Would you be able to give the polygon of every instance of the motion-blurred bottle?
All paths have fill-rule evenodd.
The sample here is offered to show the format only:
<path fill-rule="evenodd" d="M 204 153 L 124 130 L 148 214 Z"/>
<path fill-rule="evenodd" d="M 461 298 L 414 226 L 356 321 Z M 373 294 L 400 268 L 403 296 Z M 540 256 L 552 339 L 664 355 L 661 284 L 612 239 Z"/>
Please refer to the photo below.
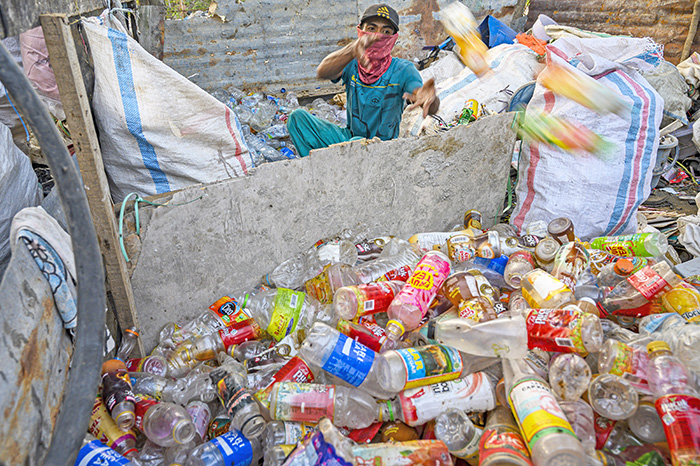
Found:
<path fill-rule="evenodd" d="M 550 388 L 523 360 L 511 359 L 503 359 L 504 376 L 510 405 L 530 451 L 535 466 L 546 466 L 560 464 L 582 466 L 586 465 L 586 456 L 583 447 L 574 432 L 564 413 L 559 406 L 552 393 Z"/>
<path fill-rule="evenodd" d="M 407 331 L 415 329 L 427 312 L 430 304 L 450 272 L 450 261 L 444 254 L 438 251 L 430 251 L 421 258 L 409 280 L 389 306 L 387 313 L 390 319 L 386 327 L 388 337 L 396 341 Z"/>
<path fill-rule="evenodd" d="M 690 375 L 684 364 L 670 351 L 670 347 L 665 342 L 655 341 L 646 345 L 649 353 L 648 379 L 650 388 L 654 396 L 656 409 L 663 422 L 666 437 L 671 453 L 673 466 L 690 465 L 700 462 L 700 400 L 697 392 L 690 381 Z"/>

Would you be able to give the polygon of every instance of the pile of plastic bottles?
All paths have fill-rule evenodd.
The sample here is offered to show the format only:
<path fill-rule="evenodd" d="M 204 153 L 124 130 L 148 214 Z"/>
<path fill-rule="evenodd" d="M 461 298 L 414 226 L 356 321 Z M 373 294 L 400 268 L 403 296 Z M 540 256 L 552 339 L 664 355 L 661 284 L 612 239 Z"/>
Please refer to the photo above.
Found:
<path fill-rule="evenodd" d="M 288 115 L 298 108 L 304 108 L 313 115 L 340 126 L 346 126 L 346 113 L 345 109 L 327 102 L 322 98 L 317 98 L 308 105 L 301 107 L 297 97 L 294 92 L 288 92 L 283 89 L 284 98 L 279 98 L 259 92 L 247 94 L 243 91 L 234 87 L 230 87 L 226 90 L 220 89 L 211 93 L 215 98 L 228 106 L 236 115 L 241 125 L 242 131 L 255 165 L 256 166 L 269 162 L 299 158 L 298 153 L 291 140 L 286 125 Z"/>
<path fill-rule="evenodd" d="M 700 357 L 700 291 L 672 270 L 673 257 L 664 236 L 655 232 L 580 241 L 571 220 L 564 218 L 532 224 L 521 237 L 506 223 L 483 231 L 479 212 L 468 211 L 464 223 L 447 232 L 419 233 L 406 240 L 393 237 L 363 238 L 350 232 L 315 243 L 309 250 L 278 265 L 253 289 L 223 297 L 188 322 L 172 323 L 161 330 L 157 347 L 144 359 L 128 358 L 138 335 L 134 328 L 125 333 L 116 358 L 104 362 L 101 390 L 96 399 L 88 438 L 77 463 L 91 455 L 106 464 L 242 466 L 315 465 L 576 465 L 692 465 L 700 463 L 700 402 L 698 391 Z"/>

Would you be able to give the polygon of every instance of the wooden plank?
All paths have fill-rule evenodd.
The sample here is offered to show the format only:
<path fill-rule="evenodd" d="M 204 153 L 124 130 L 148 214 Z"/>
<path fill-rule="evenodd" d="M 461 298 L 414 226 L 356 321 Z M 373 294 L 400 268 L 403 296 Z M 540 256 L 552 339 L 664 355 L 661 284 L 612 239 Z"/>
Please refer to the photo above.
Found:
<path fill-rule="evenodd" d="M 132 326 L 138 326 L 132 290 L 126 263 L 120 252 L 117 227 L 107 179 L 104 169 L 99 143 L 89 102 L 80 70 L 75 44 L 66 16 L 62 14 L 41 15 L 41 21 L 52 67 L 55 73 L 60 94 L 78 159 L 94 225 L 96 230 L 105 266 L 107 279 L 113 296 L 117 318 L 122 329 Z M 140 354 L 144 354 L 142 343 L 139 341 L 137 350 Z"/>

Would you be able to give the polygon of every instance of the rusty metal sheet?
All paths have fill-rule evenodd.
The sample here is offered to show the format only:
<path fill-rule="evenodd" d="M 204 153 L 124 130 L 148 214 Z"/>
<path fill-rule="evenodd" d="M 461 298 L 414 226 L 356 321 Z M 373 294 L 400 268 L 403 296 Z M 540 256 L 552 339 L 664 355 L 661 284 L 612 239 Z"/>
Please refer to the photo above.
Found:
<path fill-rule="evenodd" d="M 16 248 L 0 287 L 0 327 L 3 333 L 0 342 L 0 401 L 0 449 L 2 456 L 0 463 L 10 465 L 42 465 L 52 437 L 52 432 L 62 400 L 72 351 L 72 346 L 64 330 L 48 283 L 36 265 L 27 248 L 22 246 Z"/>
<path fill-rule="evenodd" d="M 328 1 L 324 0 L 222 0 L 217 3 L 214 14 L 182 20 L 167 20 L 165 27 L 164 62 L 209 92 L 232 84 L 242 89 L 257 89 L 276 94 L 283 88 L 297 91 L 304 90 L 312 93 L 326 93 L 339 88 L 328 81 L 316 80 L 316 67 L 325 56 L 352 41 L 356 36 L 355 28 L 362 11 L 377 0 Z M 422 46 L 439 44 L 447 37 L 436 15 L 440 8 L 454 0 L 396 0 L 391 3 L 401 15 L 400 33 L 394 55 L 402 58 L 415 59 L 427 56 Z M 508 22 L 517 0 L 465 0 L 478 19 L 490 13 Z"/>
<path fill-rule="evenodd" d="M 39 15 L 46 13 L 63 13 L 69 16 L 96 10 L 100 8 L 104 8 L 104 4 L 102 0 L 3 0 L 0 3 L 0 13 L 3 19 L 0 23 L 0 37 L 5 37 L 14 36 L 29 29 L 39 26 Z"/>
<path fill-rule="evenodd" d="M 539 0 L 532 0 L 529 8 L 527 27 L 531 26 L 540 14 L 545 14 L 561 24 L 597 32 L 619 35 L 629 35 L 637 37 L 650 37 L 660 44 L 664 45 L 664 57 L 670 62 L 678 64 L 683 46 L 687 36 L 693 9 L 694 0 Z M 692 50 L 697 50 L 700 45 L 700 33 L 695 38 Z"/>

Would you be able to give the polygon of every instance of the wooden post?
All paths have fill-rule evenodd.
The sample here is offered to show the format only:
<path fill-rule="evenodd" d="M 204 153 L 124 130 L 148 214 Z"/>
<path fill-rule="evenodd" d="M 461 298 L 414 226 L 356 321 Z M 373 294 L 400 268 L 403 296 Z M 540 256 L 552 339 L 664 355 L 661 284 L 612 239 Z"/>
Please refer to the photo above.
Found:
<path fill-rule="evenodd" d="M 78 160 L 94 225 L 96 230 L 106 270 L 106 275 L 112 294 L 118 321 L 122 329 L 132 326 L 138 327 L 138 323 L 131 284 L 125 260 L 120 252 L 117 229 L 109 187 L 103 164 L 99 143 L 87 94 L 81 73 L 75 43 L 65 14 L 44 14 L 40 18 L 52 66 L 56 78 L 60 95 Z M 141 355 L 145 354 L 140 339 L 137 350 Z"/>
<path fill-rule="evenodd" d="M 698 21 L 700 21 L 700 0 L 695 0 L 692 17 L 689 25 L 689 29 L 683 49 L 681 54 L 680 61 L 684 61 L 689 57 L 691 53 L 691 49 L 698 29 Z"/>

